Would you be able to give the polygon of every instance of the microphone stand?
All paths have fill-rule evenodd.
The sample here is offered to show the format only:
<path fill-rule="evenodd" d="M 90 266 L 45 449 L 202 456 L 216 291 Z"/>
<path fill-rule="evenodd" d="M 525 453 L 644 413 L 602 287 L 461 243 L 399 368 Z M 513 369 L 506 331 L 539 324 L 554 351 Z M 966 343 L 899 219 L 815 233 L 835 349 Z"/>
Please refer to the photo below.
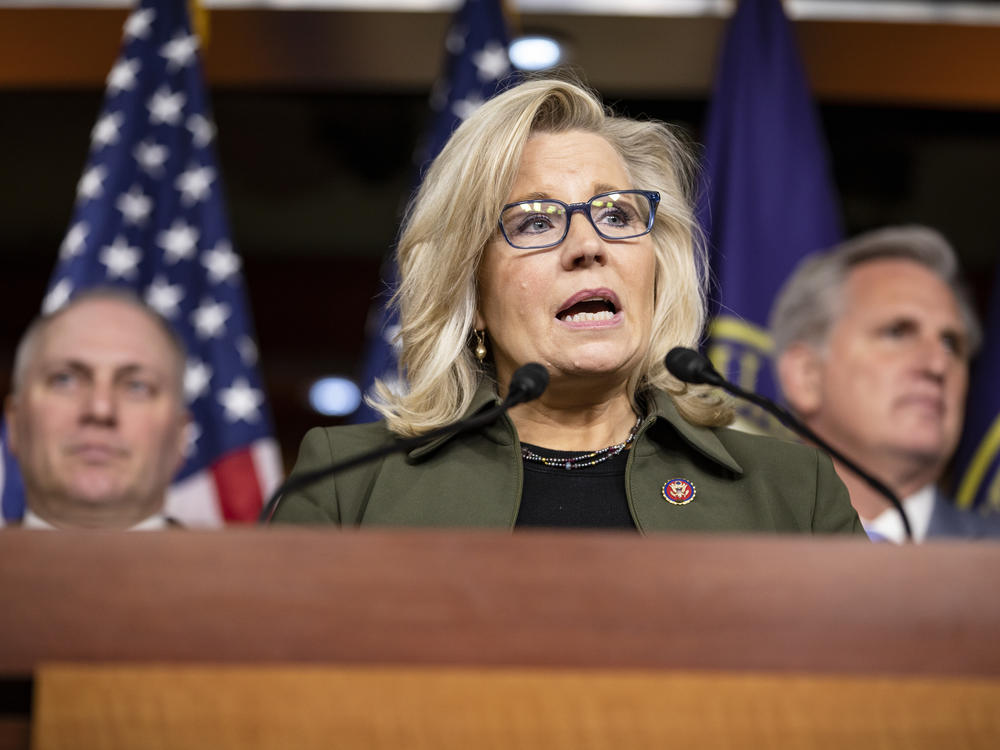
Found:
<path fill-rule="evenodd" d="M 785 426 L 817 445 L 863 480 L 879 493 L 888 499 L 901 518 L 908 541 L 913 542 L 912 531 L 909 520 L 900 500 L 889 487 L 831 445 L 790 412 L 772 401 L 753 392 L 745 390 L 724 378 L 703 355 L 690 349 L 675 347 L 666 357 L 666 365 L 671 374 L 686 383 L 705 384 L 719 387 L 737 397 L 750 402 L 772 414 Z"/>
<path fill-rule="evenodd" d="M 528 363 L 517 370 L 512 377 L 507 396 L 502 403 L 464 420 L 458 421 L 415 437 L 398 439 L 389 444 L 368 452 L 289 478 L 276 489 L 258 517 L 258 522 L 266 525 L 270 524 L 283 496 L 287 493 L 300 489 L 322 479 L 342 471 L 377 460 L 393 453 L 407 451 L 425 444 L 441 436 L 463 434 L 490 424 L 515 405 L 538 398 L 548 385 L 548 373 L 542 365 L 535 363 Z"/>

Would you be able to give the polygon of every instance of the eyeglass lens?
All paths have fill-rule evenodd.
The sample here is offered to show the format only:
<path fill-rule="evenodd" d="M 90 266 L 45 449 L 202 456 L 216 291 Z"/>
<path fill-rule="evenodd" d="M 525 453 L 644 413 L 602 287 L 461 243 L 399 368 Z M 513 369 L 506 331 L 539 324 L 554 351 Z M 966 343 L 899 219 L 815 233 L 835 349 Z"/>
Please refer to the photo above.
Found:
<path fill-rule="evenodd" d="M 560 242 L 567 232 L 568 214 L 566 203 L 552 200 L 536 200 L 518 203 L 508 207 L 501 213 L 501 222 L 505 236 L 512 245 L 521 248 L 536 248 Z M 651 210 L 651 201 L 642 193 L 622 192 L 596 196 L 588 202 L 586 209 L 598 234 L 607 239 L 624 239 L 639 236 L 647 232 Z"/>

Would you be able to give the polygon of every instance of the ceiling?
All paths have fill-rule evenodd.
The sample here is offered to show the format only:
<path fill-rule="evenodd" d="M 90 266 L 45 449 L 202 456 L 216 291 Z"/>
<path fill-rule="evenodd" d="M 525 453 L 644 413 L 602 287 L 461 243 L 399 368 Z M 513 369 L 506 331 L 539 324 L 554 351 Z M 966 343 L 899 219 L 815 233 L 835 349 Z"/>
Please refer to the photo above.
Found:
<path fill-rule="evenodd" d="M 332 0 L 261 4 L 216 0 L 211 6 L 205 73 L 214 86 L 386 91 L 426 91 L 439 71 L 443 40 L 454 3 L 440 0 L 397 0 L 393 2 Z M 802 0 L 788 3 L 790 11 L 800 8 L 795 26 L 808 74 L 818 100 L 1000 109 L 1000 3 L 930 3 L 877 0 L 850 3 L 839 0 Z M 549 31 L 567 43 L 572 64 L 599 90 L 617 96 L 666 97 L 704 96 L 709 89 L 713 64 L 730 4 L 724 0 L 618 0 L 614 16 L 600 13 L 606 2 L 520 0 L 513 21 L 523 29 Z M 0 0 L 0 89 L 100 87 L 117 52 L 126 7 L 119 1 L 102 5 L 61 0 L 62 7 Z M 851 8 L 883 9 L 877 20 L 843 20 Z M 560 5 L 575 5 L 589 12 L 552 12 Z M 928 22 L 930 8 L 946 21 Z M 951 18 L 976 18 L 976 23 L 947 21 Z M 909 11 L 909 15 L 888 12 L 895 7 Z M 822 7 L 844 11 L 820 13 Z"/>

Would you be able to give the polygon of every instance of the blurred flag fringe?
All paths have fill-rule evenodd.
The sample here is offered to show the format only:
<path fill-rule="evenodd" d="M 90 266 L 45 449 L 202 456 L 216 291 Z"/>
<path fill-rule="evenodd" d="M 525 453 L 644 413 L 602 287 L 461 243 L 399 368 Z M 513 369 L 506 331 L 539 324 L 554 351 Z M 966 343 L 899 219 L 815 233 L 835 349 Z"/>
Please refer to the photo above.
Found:
<path fill-rule="evenodd" d="M 977 508 L 984 513 L 1000 513 L 1000 266 L 998 266 L 984 328 L 984 344 L 978 358 L 973 364 L 962 439 L 956 454 L 955 464 L 958 481 L 955 496 L 957 505 L 962 508 Z"/>

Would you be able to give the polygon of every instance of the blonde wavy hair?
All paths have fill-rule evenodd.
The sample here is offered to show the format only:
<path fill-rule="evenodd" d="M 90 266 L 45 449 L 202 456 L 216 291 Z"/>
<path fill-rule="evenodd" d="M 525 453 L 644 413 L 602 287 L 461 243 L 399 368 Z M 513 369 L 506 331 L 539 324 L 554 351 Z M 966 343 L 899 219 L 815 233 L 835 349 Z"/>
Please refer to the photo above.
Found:
<path fill-rule="evenodd" d="M 667 372 L 662 360 L 674 345 L 696 346 L 704 326 L 707 259 L 691 203 L 694 161 L 682 138 L 664 123 L 619 117 L 605 109 L 597 95 L 575 82 L 556 78 L 524 82 L 492 98 L 459 126 L 431 166 L 405 214 L 397 250 L 399 285 L 392 301 L 399 313 L 400 379 L 408 383 L 405 392 L 379 380 L 370 404 L 385 417 L 390 430 L 402 436 L 418 435 L 462 417 L 481 382 L 491 374 L 474 357 L 470 344 L 477 303 L 477 275 L 484 249 L 498 232 L 498 217 L 516 178 L 524 145 L 533 134 L 584 131 L 604 137 L 618 153 L 635 188 L 659 191 L 661 199 L 652 233 L 656 262 L 653 322 L 649 350 L 627 384 L 635 407 L 642 414 L 644 396 L 656 388 L 670 393 L 683 417 L 694 424 L 713 425 L 729 424 L 733 416 L 726 400 L 713 392 L 685 386 Z"/>

